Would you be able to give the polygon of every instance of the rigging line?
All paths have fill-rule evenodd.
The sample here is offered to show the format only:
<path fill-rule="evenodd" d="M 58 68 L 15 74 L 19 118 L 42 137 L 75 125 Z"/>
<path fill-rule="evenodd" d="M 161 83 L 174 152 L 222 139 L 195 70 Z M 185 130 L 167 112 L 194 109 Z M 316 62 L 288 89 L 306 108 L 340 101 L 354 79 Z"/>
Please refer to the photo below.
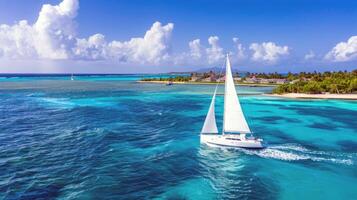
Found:
<path fill-rule="evenodd" d="M 223 101 L 224 101 L 223 110 L 223 116 L 222 131 L 223 136 L 224 135 L 224 131 L 225 115 L 225 111 L 224 111 L 226 106 L 225 105 L 225 99 L 224 99 L 226 94 L 226 88 L 224 83 L 224 94 Z M 228 58 L 228 54 L 226 54 L 226 57 L 224 65 L 222 65 L 221 72 L 222 74 L 223 72 L 223 68 L 225 68 L 227 72 L 227 67 L 226 69 Z M 227 77 L 225 75 L 225 80 L 224 82 L 225 84 L 226 82 Z"/>

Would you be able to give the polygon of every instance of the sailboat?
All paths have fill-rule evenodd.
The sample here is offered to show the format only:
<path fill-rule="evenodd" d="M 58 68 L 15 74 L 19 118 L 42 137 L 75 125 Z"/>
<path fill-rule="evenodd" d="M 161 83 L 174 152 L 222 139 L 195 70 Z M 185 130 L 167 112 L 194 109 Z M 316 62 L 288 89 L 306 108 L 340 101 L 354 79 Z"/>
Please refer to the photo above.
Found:
<path fill-rule="evenodd" d="M 74 77 L 72 73 L 71 75 L 71 81 L 75 80 L 74 79 Z"/>
<path fill-rule="evenodd" d="M 226 61 L 225 88 L 224 93 L 224 103 L 223 126 L 223 130 L 221 134 L 219 134 L 217 127 L 215 115 L 215 101 L 218 85 L 216 86 L 210 105 L 200 136 L 200 142 L 211 146 L 219 146 L 235 148 L 236 147 L 241 148 L 260 149 L 265 147 L 262 139 L 255 138 L 252 133 L 242 110 L 237 93 L 235 87 L 230 64 L 229 57 L 227 54 Z"/>

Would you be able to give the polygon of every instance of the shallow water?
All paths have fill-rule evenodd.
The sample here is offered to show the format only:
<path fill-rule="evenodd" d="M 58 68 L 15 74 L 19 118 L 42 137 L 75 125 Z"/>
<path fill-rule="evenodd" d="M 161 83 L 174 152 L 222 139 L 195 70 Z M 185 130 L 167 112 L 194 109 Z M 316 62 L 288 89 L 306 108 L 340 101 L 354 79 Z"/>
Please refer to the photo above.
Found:
<path fill-rule="evenodd" d="M 207 111 L 214 86 L 196 85 L 179 85 L 167 86 L 156 84 L 140 84 L 133 81 L 141 77 L 115 76 L 107 79 L 100 77 L 81 77 L 74 81 L 69 81 L 65 78 L 19 78 L 12 80 L 1 79 L 0 84 L 0 199 L 303 199 L 355 199 L 357 193 L 357 102 L 330 100 L 295 100 L 260 96 L 260 93 L 269 92 L 272 88 L 248 87 L 239 87 L 240 99 L 250 125 L 255 134 L 269 143 L 269 148 L 259 151 L 219 149 L 201 146 L 199 142 L 199 133 Z M 218 95 L 217 100 L 217 113 L 218 129 L 222 127 L 223 95 Z M 222 94 L 222 87 L 218 93 Z"/>

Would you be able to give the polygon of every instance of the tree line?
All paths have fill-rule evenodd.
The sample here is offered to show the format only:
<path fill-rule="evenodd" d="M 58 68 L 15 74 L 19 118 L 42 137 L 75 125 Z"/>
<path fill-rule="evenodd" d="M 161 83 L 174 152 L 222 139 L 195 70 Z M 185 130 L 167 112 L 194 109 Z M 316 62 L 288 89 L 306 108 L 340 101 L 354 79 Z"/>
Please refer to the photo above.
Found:
<path fill-rule="evenodd" d="M 141 80 L 143 81 L 162 81 L 177 82 L 187 82 L 192 78 L 188 76 L 174 76 L 176 77 L 172 77 L 164 78 L 163 77 L 157 78 L 145 78 Z"/>
<path fill-rule="evenodd" d="M 280 85 L 273 90 L 273 93 L 279 93 L 277 94 L 288 93 L 302 93 L 317 94 L 329 92 L 330 93 L 344 94 L 349 93 L 357 93 L 357 70 L 353 70 L 352 72 L 343 71 L 333 72 L 322 72 L 324 73 L 316 72 L 303 72 L 296 74 L 288 73 L 286 78 L 292 82 Z"/>

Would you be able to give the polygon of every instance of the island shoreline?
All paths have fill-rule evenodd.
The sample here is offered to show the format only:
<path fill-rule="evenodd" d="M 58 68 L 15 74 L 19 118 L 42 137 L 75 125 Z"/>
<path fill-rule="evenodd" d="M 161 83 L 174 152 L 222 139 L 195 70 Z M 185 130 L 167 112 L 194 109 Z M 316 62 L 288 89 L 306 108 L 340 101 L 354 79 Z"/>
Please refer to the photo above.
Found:
<path fill-rule="evenodd" d="M 295 93 L 287 93 L 285 94 L 252 94 L 255 95 L 259 95 L 273 97 L 287 98 L 294 99 L 325 99 L 346 100 L 357 100 L 357 94 L 315 94 Z M 193 85 L 213 85 L 217 84 L 217 83 L 213 83 L 207 82 L 208 83 L 200 82 L 170 82 L 174 84 Z M 275 87 L 278 85 L 256 84 L 237 83 L 234 85 L 253 87 Z M 135 82 L 142 83 L 165 84 L 169 83 L 167 82 L 169 81 L 144 81 L 140 80 Z M 219 83 L 218 84 L 222 85 L 225 83 L 221 82 L 223 83 Z"/>
<path fill-rule="evenodd" d="M 218 82 L 220 83 L 214 82 L 179 82 L 171 81 L 170 83 L 174 84 L 178 84 L 195 85 L 214 85 L 218 84 L 222 85 L 225 83 L 223 82 Z M 235 83 L 235 85 L 243 86 L 254 87 L 275 87 L 279 85 L 275 84 L 259 84 L 241 83 Z M 162 84 L 166 84 L 170 82 L 168 81 L 147 81 L 139 80 L 138 83 L 147 83 Z"/>

